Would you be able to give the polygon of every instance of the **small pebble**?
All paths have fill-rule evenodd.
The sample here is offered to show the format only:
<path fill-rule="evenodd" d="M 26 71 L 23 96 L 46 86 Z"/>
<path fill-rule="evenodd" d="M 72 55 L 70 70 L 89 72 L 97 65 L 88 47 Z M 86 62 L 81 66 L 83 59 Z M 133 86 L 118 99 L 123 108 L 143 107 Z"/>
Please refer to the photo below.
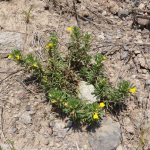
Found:
<path fill-rule="evenodd" d="M 47 145 L 49 144 L 49 140 L 46 140 L 44 144 Z"/>
<path fill-rule="evenodd" d="M 45 138 L 48 138 L 49 136 L 50 135 L 46 132 L 43 134 Z"/>
<path fill-rule="evenodd" d="M 138 0 L 135 4 L 136 8 L 137 7 L 141 4 L 140 3 Z"/>
<path fill-rule="evenodd" d="M 135 54 L 139 54 L 142 53 L 138 50 L 134 51 Z"/>
<path fill-rule="evenodd" d="M 131 64 L 130 65 L 130 69 L 133 69 L 135 66 L 135 64 L 133 63 Z"/>
<path fill-rule="evenodd" d="M 129 47 L 125 45 L 124 44 L 124 48 L 127 52 L 129 49 Z"/>
<path fill-rule="evenodd" d="M 14 134 L 18 129 L 17 128 L 13 128 L 11 132 L 11 134 Z"/>
<path fill-rule="evenodd" d="M 150 79 L 149 79 L 147 80 L 146 81 L 146 85 L 150 85 Z"/>
<path fill-rule="evenodd" d="M 67 127 L 71 127 L 73 123 L 72 121 L 68 121 L 67 126 Z"/>
<path fill-rule="evenodd" d="M 18 121 L 19 119 L 19 117 L 15 117 L 15 121 Z"/>
<path fill-rule="evenodd" d="M 53 147 L 54 146 L 54 142 L 52 140 L 49 144 L 50 147 Z"/>
<path fill-rule="evenodd" d="M 142 69 L 142 73 L 145 74 L 147 73 L 147 70 L 146 69 Z"/>
<path fill-rule="evenodd" d="M 26 105 L 26 111 L 30 111 L 30 105 Z"/>
<path fill-rule="evenodd" d="M 128 55 L 128 51 L 123 51 L 121 54 L 120 59 L 121 57 L 121 60 L 125 59 Z"/>
<path fill-rule="evenodd" d="M 48 130 L 48 134 L 51 136 L 53 133 L 53 131 L 50 127 Z"/>

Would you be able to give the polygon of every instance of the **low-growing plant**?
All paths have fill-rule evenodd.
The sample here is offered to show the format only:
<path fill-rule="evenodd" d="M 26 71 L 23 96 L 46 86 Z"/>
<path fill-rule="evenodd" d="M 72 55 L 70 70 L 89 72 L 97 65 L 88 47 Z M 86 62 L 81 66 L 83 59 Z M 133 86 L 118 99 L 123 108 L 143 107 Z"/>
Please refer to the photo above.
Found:
<path fill-rule="evenodd" d="M 107 58 L 97 53 L 94 58 L 96 63 L 92 64 L 91 62 L 92 58 L 88 53 L 90 49 L 91 35 L 87 33 L 82 35 L 79 28 L 75 26 L 74 28 L 69 27 L 68 30 L 70 33 L 70 44 L 68 48 L 68 53 L 65 57 L 61 57 L 59 50 L 58 41 L 58 37 L 56 34 L 52 34 L 49 41 L 46 46 L 48 56 L 49 56 L 46 63 L 46 67 L 44 67 L 39 59 L 31 54 L 24 56 L 22 54 L 19 50 L 14 50 L 8 58 L 12 57 L 14 61 L 21 65 L 39 79 L 42 89 L 46 94 L 50 100 L 53 104 L 61 109 L 64 113 L 68 114 L 71 120 L 76 121 L 83 122 L 89 124 L 95 123 L 100 119 L 102 119 L 102 115 L 104 114 L 104 110 L 105 104 L 107 109 L 112 108 L 124 100 L 124 98 L 128 96 L 132 93 L 135 93 L 135 88 L 133 85 L 126 81 L 119 83 L 118 87 L 114 88 L 109 85 L 107 78 L 103 72 L 103 62 L 108 60 Z M 78 92 L 77 90 L 78 82 L 82 80 L 86 81 L 89 84 L 93 84 L 96 90 L 92 93 L 98 97 L 98 101 L 91 104 L 87 104 L 87 103 L 78 98 Z"/>
<path fill-rule="evenodd" d="M 14 145 L 14 141 L 12 141 L 8 139 L 5 141 L 8 142 L 10 144 L 11 144 L 12 147 L 11 150 L 15 150 Z"/>
<path fill-rule="evenodd" d="M 26 24 L 27 23 L 29 23 L 30 13 L 31 9 L 32 11 L 33 5 L 31 5 L 29 11 L 27 12 L 28 11 L 24 11 L 25 17 Z"/>

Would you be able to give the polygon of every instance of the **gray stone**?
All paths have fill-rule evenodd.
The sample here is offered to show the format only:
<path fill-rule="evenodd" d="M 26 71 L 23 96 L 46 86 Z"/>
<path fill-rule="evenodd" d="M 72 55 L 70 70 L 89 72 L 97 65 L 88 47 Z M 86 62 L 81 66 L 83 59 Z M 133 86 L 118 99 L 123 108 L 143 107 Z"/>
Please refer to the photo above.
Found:
<path fill-rule="evenodd" d="M 52 147 L 54 146 L 54 142 L 52 141 L 50 141 L 49 146 Z"/>
<path fill-rule="evenodd" d="M 133 69 L 135 66 L 135 64 L 133 63 L 131 64 L 130 65 L 130 69 Z"/>
<path fill-rule="evenodd" d="M 140 25 L 144 26 L 148 24 L 149 23 L 149 19 L 137 18 L 137 23 Z"/>
<path fill-rule="evenodd" d="M 18 82 L 21 82 L 22 81 L 22 77 L 20 76 L 18 76 L 17 79 Z"/>
<path fill-rule="evenodd" d="M 18 129 L 17 128 L 13 128 L 11 132 L 11 134 L 14 134 Z"/>
<path fill-rule="evenodd" d="M 85 26 L 90 23 L 88 22 L 90 21 L 84 21 L 83 25 L 84 23 L 84 27 Z"/>
<path fill-rule="evenodd" d="M 121 60 L 125 59 L 128 55 L 128 51 L 123 51 L 121 54 L 120 59 L 121 57 Z"/>
<path fill-rule="evenodd" d="M 10 149 L 8 144 L 6 144 L 0 143 L 0 145 L 2 149 L 3 150 L 9 150 Z"/>
<path fill-rule="evenodd" d="M 31 115 L 35 114 L 37 112 L 35 111 L 28 111 L 28 114 Z"/>
<path fill-rule="evenodd" d="M 142 69 L 142 73 L 145 74 L 149 71 L 145 69 Z"/>
<path fill-rule="evenodd" d="M 140 54 L 142 52 L 139 50 L 134 51 L 135 54 Z"/>
<path fill-rule="evenodd" d="M 104 11 L 102 12 L 102 16 L 104 16 L 108 14 L 106 13 L 108 12 Z"/>
<path fill-rule="evenodd" d="M 58 132 L 57 137 L 61 138 L 64 138 L 65 137 L 68 130 L 69 129 L 62 129 Z"/>
<path fill-rule="evenodd" d="M 25 125 L 26 124 L 27 126 L 27 124 L 31 124 L 32 122 L 31 116 L 27 114 L 23 113 L 21 116 L 21 118 Z"/>
<path fill-rule="evenodd" d="M 102 33 L 98 35 L 97 39 L 100 40 L 104 40 L 105 39 L 103 31 Z"/>
<path fill-rule="evenodd" d="M 131 125 L 127 125 L 125 128 L 127 131 L 128 132 L 132 134 L 134 134 L 134 126 L 130 124 Z"/>
<path fill-rule="evenodd" d="M 129 15 L 129 12 L 128 11 L 123 9 L 119 9 L 118 14 L 119 17 L 121 18 L 125 17 Z"/>
<path fill-rule="evenodd" d="M 96 102 L 98 99 L 94 94 L 91 93 L 94 92 L 94 86 L 90 84 L 91 85 L 87 85 L 87 82 L 83 81 L 81 81 L 80 83 L 79 81 L 78 88 L 78 96 L 82 101 L 86 101 L 87 103 L 88 104 Z"/>
<path fill-rule="evenodd" d="M 20 105 L 21 103 L 22 102 L 18 99 L 15 99 L 15 101 L 16 105 Z"/>
<path fill-rule="evenodd" d="M 47 140 L 43 143 L 46 145 L 50 144 L 49 143 L 49 140 Z"/>
<path fill-rule="evenodd" d="M 127 52 L 129 49 L 129 47 L 125 45 L 124 44 L 124 48 Z"/>
<path fill-rule="evenodd" d="M 150 85 L 150 79 L 149 79 L 147 80 L 146 81 L 146 85 Z"/>
<path fill-rule="evenodd" d="M 48 138 L 49 136 L 50 135 L 46 132 L 43 134 L 45 138 Z"/>
<path fill-rule="evenodd" d="M 92 128 L 93 132 L 92 131 L 90 136 L 89 134 L 88 140 L 93 149 L 94 150 L 113 150 L 117 148 L 120 143 L 121 139 L 121 133 L 120 124 L 117 122 L 113 122 L 113 120 L 111 119 L 104 118 L 101 123 L 99 128 L 95 127 Z"/>
<path fill-rule="evenodd" d="M 19 117 L 15 117 L 15 121 L 18 121 L 19 119 Z"/>
<path fill-rule="evenodd" d="M 38 121 L 36 124 L 36 125 L 38 128 L 41 127 L 41 123 Z"/>
<path fill-rule="evenodd" d="M 118 13 L 118 9 L 119 9 L 118 5 L 113 2 L 113 4 L 111 1 L 111 3 L 110 6 L 111 4 L 110 8 L 110 12 L 115 15 L 116 14 Z"/>
<path fill-rule="evenodd" d="M 138 7 L 139 9 L 143 10 L 145 6 L 142 2 Z"/>
<path fill-rule="evenodd" d="M 9 59 L 6 61 L 6 63 L 7 65 L 13 61 Z"/>
<path fill-rule="evenodd" d="M 21 135 L 24 137 L 26 136 L 26 131 L 24 131 L 26 130 L 22 131 Z"/>
<path fill-rule="evenodd" d="M 64 122 L 57 122 L 56 121 L 55 126 L 57 129 L 62 129 L 66 127 L 64 126 L 66 126 Z"/>
<path fill-rule="evenodd" d="M 0 34 L 0 53 L 11 53 L 12 50 L 17 49 L 22 50 L 23 48 L 23 41 L 21 37 L 21 34 L 20 33 L 12 32 L 3 32 L 1 33 Z"/>
<path fill-rule="evenodd" d="M 26 111 L 30 111 L 30 105 L 26 105 Z"/>
<path fill-rule="evenodd" d="M 137 1 L 135 4 L 136 8 L 137 7 L 140 5 L 140 1 Z"/>
<path fill-rule="evenodd" d="M 71 127 L 73 123 L 72 121 L 68 121 L 67 126 L 67 127 Z"/>
<path fill-rule="evenodd" d="M 134 59 L 134 62 L 137 66 L 140 62 L 137 58 L 136 56 Z"/>

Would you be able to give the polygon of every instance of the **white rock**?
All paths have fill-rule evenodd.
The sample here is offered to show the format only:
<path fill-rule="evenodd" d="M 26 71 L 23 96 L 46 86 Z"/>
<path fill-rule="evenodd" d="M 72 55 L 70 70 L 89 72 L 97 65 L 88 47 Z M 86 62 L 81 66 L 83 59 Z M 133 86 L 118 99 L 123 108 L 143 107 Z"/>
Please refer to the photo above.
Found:
<path fill-rule="evenodd" d="M 108 12 L 104 11 L 102 12 L 102 16 L 104 16 L 108 14 L 106 13 Z"/>
<path fill-rule="evenodd" d="M 138 7 L 138 8 L 142 10 L 145 6 L 142 2 Z"/>
<path fill-rule="evenodd" d="M 25 113 L 21 115 L 21 118 L 25 125 L 26 124 L 31 124 L 32 123 L 31 116 L 27 114 L 26 115 Z"/>
<path fill-rule="evenodd" d="M 103 41 L 105 39 L 104 34 L 102 31 L 101 34 L 98 35 L 97 39 L 100 40 L 102 39 Z"/>
<path fill-rule="evenodd" d="M 87 103 L 88 104 L 96 102 L 98 99 L 94 94 L 91 93 L 94 92 L 94 86 L 92 85 L 87 85 L 87 82 L 83 81 L 81 81 L 80 83 L 79 81 L 78 88 L 78 96 L 82 101 L 86 101 Z"/>
<path fill-rule="evenodd" d="M 23 48 L 23 41 L 21 37 L 21 34 L 19 33 L 13 32 L 15 33 L 11 32 L 2 32 L 4 33 L 0 33 L 0 53 L 11 53 L 12 50 L 16 50 L 17 49 L 22 50 Z"/>

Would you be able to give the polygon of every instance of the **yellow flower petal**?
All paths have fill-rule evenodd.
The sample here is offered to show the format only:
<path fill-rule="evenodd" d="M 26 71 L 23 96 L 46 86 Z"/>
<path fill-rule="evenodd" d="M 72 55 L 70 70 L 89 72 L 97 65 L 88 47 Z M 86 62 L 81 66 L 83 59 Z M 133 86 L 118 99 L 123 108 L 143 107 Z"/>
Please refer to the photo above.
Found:
<path fill-rule="evenodd" d="M 69 106 L 69 104 L 67 103 L 63 104 L 66 106 Z"/>
<path fill-rule="evenodd" d="M 130 89 L 131 93 L 135 93 L 136 89 L 137 88 L 132 88 L 134 89 Z"/>
<path fill-rule="evenodd" d="M 49 47 L 52 47 L 53 45 L 53 43 L 51 43 L 50 42 Z"/>
<path fill-rule="evenodd" d="M 45 46 L 47 47 L 45 48 L 49 50 L 50 47 L 49 46 Z"/>
<path fill-rule="evenodd" d="M 19 55 L 18 55 L 16 57 L 19 61 Z"/>
<path fill-rule="evenodd" d="M 37 64 L 35 63 L 32 65 L 35 67 L 37 67 Z"/>
<path fill-rule="evenodd" d="M 104 60 L 109 60 L 105 57 L 103 57 Z"/>
<path fill-rule="evenodd" d="M 93 117 L 93 119 L 98 119 L 98 116 L 96 112 Z"/>
<path fill-rule="evenodd" d="M 70 113 L 74 115 L 75 111 L 76 110 L 74 110 Z"/>
<path fill-rule="evenodd" d="M 100 103 L 99 107 L 105 107 L 105 105 L 102 101 L 102 103 Z"/>
<path fill-rule="evenodd" d="M 68 31 L 72 31 L 72 28 L 70 27 L 68 27 Z"/>
<path fill-rule="evenodd" d="M 56 103 L 58 101 L 56 100 L 51 100 L 52 103 Z"/>
<path fill-rule="evenodd" d="M 51 96 L 53 95 L 49 94 L 50 97 L 53 97 Z"/>
<path fill-rule="evenodd" d="M 13 56 L 9 55 L 8 58 L 11 58 Z"/>

